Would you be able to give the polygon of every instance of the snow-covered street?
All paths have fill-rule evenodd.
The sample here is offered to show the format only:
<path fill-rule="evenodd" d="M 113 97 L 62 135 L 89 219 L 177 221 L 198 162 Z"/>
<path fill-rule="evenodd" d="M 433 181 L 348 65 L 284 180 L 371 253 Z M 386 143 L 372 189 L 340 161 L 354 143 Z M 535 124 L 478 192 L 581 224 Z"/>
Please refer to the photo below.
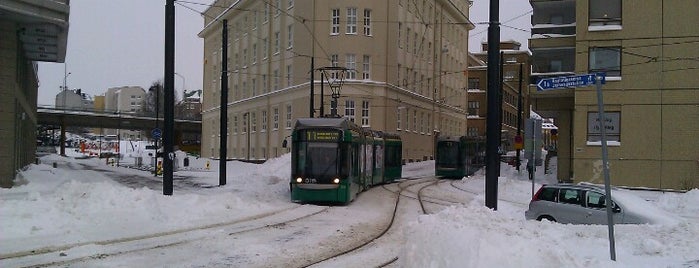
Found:
<path fill-rule="evenodd" d="M 498 190 L 498 211 L 491 211 L 484 206 L 484 176 L 482 172 L 462 180 L 434 180 L 434 161 L 407 164 L 403 168 L 404 181 L 372 188 L 348 206 L 301 205 L 290 202 L 288 181 L 290 160 L 289 154 L 260 164 L 228 161 L 227 185 L 218 188 L 218 161 L 192 158 L 190 168 L 175 172 L 174 195 L 162 196 L 161 179 L 145 171 L 109 165 L 102 159 L 80 159 L 51 155 L 41 158 L 41 164 L 31 166 L 18 177 L 23 185 L 0 191 L 0 267 L 46 266 L 95 267 L 303 267 L 311 265 L 320 267 L 503 267 L 699 267 L 699 189 L 684 193 L 637 192 L 652 205 L 671 213 L 678 223 L 665 225 L 615 225 L 617 262 L 610 261 L 606 226 L 569 225 L 524 220 L 524 212 L 531 197 L 532 186 L 525 173 L 520 173 L 503 163 Z M 552 183 L 552 175 L 538 171 L 537 181 Z"/>

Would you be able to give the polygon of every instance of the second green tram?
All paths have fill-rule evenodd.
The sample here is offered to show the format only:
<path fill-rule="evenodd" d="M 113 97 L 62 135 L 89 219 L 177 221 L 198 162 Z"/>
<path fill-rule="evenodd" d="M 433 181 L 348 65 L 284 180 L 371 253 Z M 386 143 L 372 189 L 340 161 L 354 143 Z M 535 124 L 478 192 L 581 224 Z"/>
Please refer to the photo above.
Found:
<path fill-rule="evenodd" d="M 461 178 L 471 175 L 484 166 L 485 146 L 485 140 L 482 138 L 476 138 L 464 136 L 459 137 L 451 136 L 446 136 L 437 138 L 435 154 L 436 154 L 435 167 L 435 175 L 439 177 L 452 178 Z"/>

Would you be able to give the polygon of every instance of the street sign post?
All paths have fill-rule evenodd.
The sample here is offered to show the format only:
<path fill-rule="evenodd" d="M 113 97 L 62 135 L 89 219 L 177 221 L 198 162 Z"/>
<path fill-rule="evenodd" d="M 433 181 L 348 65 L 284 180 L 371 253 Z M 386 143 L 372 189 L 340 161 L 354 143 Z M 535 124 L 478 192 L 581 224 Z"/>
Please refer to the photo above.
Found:
<path fill-rule="evenodd" d="M 597 73 L 593 74 L 586 74 L 574 76 L 558 77 L 545 78 L 541 79 L 537 82 L 537 91 L 546 91 L 566 88 L 585 87 L 595 85 L 596 87 L 598 103 L 598 118 L 600 118 L 600 127 L 603 171 L 605 183 L 605 200 L 608 225 L 608 229 L 610 248 L 610 254 L 611 260 L 616 260 L 614 236 L 612 203 L 611 198 L 610 177 L 609 173 L 607 145 L 605 119 L 602 86 L 605 82 L 606 73 Z"/>
<path fill-rule="evenodd" d="M 566 88 L 585 87 L 595 85 L 597 75 L 602 77 L 601 81 L 603 85 L 605 82 L 605 75 L 598 73 L 596 74 L 586 74 L 574 76 L 557 77 L 553 77 L 540 79 L 537 83 L 537 91 L 545 91 Z"/>

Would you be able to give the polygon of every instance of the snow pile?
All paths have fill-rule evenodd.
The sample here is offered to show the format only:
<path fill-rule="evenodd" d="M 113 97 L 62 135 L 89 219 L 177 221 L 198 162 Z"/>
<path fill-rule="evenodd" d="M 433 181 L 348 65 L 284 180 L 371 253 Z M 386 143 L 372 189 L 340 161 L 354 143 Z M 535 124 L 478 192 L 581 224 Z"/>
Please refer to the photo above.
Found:
<path fill-rule="evenodd" d="M 290 154 L 256 165 L 232 160 L 226 162 L 227 184 L 219 187 L 218 160 L 190 157 L 190 169 L 177 171 L 175 183 L 186 182 L 184 189 L 177 189 L 172 196 L 163 196 L 156 179 L 144 171 L 108 165 L 104 159 L 76 159 L 51 155 L 42 158 L 40 165 L 31 165 L 16 178 L 22 184 L 11 189 L 0 189 L 0 255 L 53 246 L 80 245 L 87 247 L 96 242 L 177 231 L 197 226 L 209 226 L 300 206 L 289 201 Z M 650 212 L 652 203 L 683 218 L 674 224 L 640 225 L 615 225 L 617 262 L 610 261 L 607 226 L 567 225 L 548 222 L 526 221 L 523 214 L 531 197 L 532 184 L 525 172 L 518 172 L 504 163 L 498 181 L 498 211 L 492 211 L 484 207 L 484 175 L 482 170 L 472 176 L 454 182 L 456 193 L 474 197 L 469 204 L 449 207 L 438 213 L 411 219 L 402 231 L 404 236 L 394 248 L 401 248 L 398 263 L 399 267 L 691 267 L 699 262 L 699 189 L 685 193 L 667 193 L 643 192 L 653 201 L 644 205 Z M 212 256 L 210 251 L 198 248 L 196 243 L 175 253 L 190 263 L 208 263 L 215 257 L 225 258 L 234 252 Z M 421 177 L 434 175 L 434 160 L 403 165 L 403 177 Z M 337 210 L 376 211 L 376 204 L 368 201 L 380 190 L 364 193 L 348 207 Z M 156 189 L 127 187 L 113 181 L 116 177 L 134 180 L 155 180 Z M 556 177 L 541 170 L 536 171 L 535 190 L 543 183 L 554 183 Z M 326 239 L 323 234 L 303 235 L 304 243 L 310 246 L 317 245 Z M 161 264 L 161 254 L 142 256 L 152 263 Z M 356 267 L 377 265 L 369 259 L 364 260 L 356 259 Z M 309 222 L 308 230 L 316 230 L 327 221 Z M 652 209 L 660 219 L 670 219 L 661 209 Z M 395 256 L 395 251 L 387 250 L 376 254 Z M 230 241 L 221 240 L 222 248 L 228 248 Z M 274 251 L 278 244 L 270 245 L 268 249 Z M 0 266 L 5 262 L 12 259 L 0 259 Z M 368 213 L 355 216 L 369 217 Z"/>
<path fill-rule="evenodd" d="M 616 248 L 617 262 L 610 261 L 607 225 L 565 225 L 548 222 L 527 221 L 521 216 L 514 215 L 493 211 L 479 205 L 472 205 L 467 207 L 452 207 L 434 215 L 422 216 L 404 231 L 406 241 L 399 257 L 400 267 L 666 267 L 670 264 L 678 265 L 695 260 L 699 257 L 699 245 L 695 242 L 699 235 L 699 228 L 696 223 L 685 222 L 677 225 L 615 225 Z"/>

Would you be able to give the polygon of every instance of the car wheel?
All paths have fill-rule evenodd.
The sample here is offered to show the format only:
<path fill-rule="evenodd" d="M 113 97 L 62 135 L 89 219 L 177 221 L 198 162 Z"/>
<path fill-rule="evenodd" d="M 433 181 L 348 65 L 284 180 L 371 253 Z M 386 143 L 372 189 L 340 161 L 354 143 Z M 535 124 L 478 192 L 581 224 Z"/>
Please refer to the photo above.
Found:
<path fill-rule="evenodd" d="M 536 219 L 539 221 L 545 220 L 544 219 L 552 222 L 556 222 L 556 221 L 553 217 L 546 215 L 544 216 L 540 216 L 540 217 Z"/>

